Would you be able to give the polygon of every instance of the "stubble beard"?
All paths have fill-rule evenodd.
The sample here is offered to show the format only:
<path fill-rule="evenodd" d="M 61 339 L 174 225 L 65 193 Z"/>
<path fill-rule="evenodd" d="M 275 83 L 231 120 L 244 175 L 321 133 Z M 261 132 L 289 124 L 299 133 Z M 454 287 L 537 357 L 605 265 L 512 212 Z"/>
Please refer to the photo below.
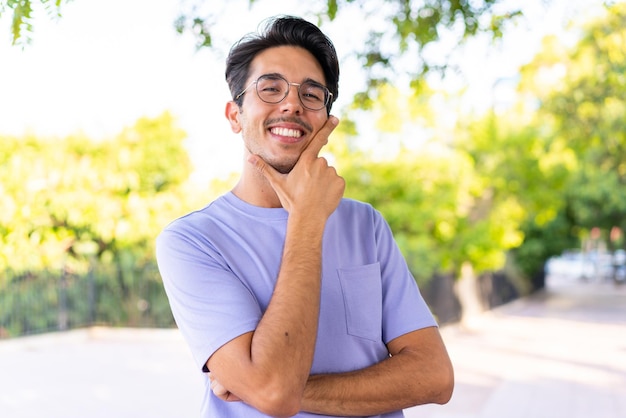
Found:
<path fill-rule="evenodd" d="M 288 162 L 284 163 L 270 163 L 271 166 L 277 171 L 282 174 L 289 174 L 293 169 L 294 168 L 297 161 L 292 163 Z"/>
<path fill-rule="evenodd" d="M 257 155 L 267 164 L 275 170 L 281 174 L 289 174 L 293 169 L 298 161 L 299 157 L 294 161 L 278 161 L 270 157 L 265 153 L 261 149 L 255 152 L 247 145 L 245 145 L 249 153 L 253 155 Z"/>
<path fill-rule="evenodd" d="M 299 154 L 294 160 L 280 161 L 271 158 L 263 152 L 262 146 L 258 146 L 258 142 L 253 141 L 249 144 L 256 144 L 259 148 L 255 153 L 244 141 L 244 145 L 250 154 L 255 154 L 261 157 L 265 162 L 267 164 L 273 168 L 278 172 L 282 174 L 288 174 L 293 170 L 299 159 Z M 299 118 L 291 117 L 283 117 L 279 118 L 271 119 L 265 122 L 264 126 L 280 121 L 286 121 L 299 124 L 303 127 L 305 131 L 312 131 L 312 127 L 308 123 L 304 122 Z M 241 109 L 239 113 L 243 114 L 243 109 Z M 245 133 L 243 133 L 243 134 L 245 138 Z"/>

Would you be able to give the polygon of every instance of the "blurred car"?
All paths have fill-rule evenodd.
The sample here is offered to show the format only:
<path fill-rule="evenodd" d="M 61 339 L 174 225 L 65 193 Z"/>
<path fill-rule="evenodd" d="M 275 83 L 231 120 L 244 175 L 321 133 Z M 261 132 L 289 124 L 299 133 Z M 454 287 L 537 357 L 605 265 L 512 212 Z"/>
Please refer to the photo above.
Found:
<path fill-rule="evenodd" d="M 594 270 L 594 266 L 590 259 L 584 255 L 581 251 L 575 250 L 568 250 L 559 256 L 551 257 L 546 264 L 546 272 L 548 275 L 570 279 L 580 279 L 592 277 Z"/>
<path fill-rule="evenodd" d="M 550 258 L 546 264 L 546 274 L 561 278 L 577 280 L 591 280 L 610 279 L 615 278 L 615 257 L 610 253 L 603 251 L 583 252 L 579 250 L 567 250 L 561 255 Z M 626 281 L 626 251 L 623 255 L 624 259 L 623 265 L 624 269 L 623 273 Z"/>

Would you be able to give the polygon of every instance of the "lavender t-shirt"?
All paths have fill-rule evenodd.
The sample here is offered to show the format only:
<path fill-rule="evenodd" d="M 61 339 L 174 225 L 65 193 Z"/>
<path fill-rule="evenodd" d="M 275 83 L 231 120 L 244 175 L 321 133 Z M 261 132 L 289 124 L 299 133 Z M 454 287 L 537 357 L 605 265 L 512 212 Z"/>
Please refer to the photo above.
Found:
<path fill-rule="evenodd" d="M 157 239 L 157 258 L 164 285 L 176 323 L 190 347 L 198 368 L 206 371 L 205 363 L 216 350 L 232 339 L 255 329 L 269 303 L 279 270 L 285 236 L 288 213 L 282 208 L 264 208 L 253 206 L 228 193 L 204 208 L 176 220 L 166 227 Z M 389 356 L 385 343 L 408 332 L 437 325 L 423 299 L 387 224 L 380 214 L 368 204 L 343 198 L 338 207 L 328 220 L 323 239 L 321 303 L 318 334 L 311 374 L 357 370 L 379 362 Z M 212 394 L 206 378 L 202 417 L 261 417 L 266 416 L 241 402 L 223 402 Z M 298 417 L 319 416 L 301 412 Z M 386 417 L 403 416 L 399 411 Z"/>

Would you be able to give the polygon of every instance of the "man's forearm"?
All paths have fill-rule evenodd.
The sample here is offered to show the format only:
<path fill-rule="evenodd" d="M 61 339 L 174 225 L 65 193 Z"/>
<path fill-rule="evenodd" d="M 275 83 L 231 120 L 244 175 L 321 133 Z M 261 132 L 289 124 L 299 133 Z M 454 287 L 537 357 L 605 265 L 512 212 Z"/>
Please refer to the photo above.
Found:
<path fill-rule="evenodd" d="M 376 415 L 404 409 L 416 405 L 431 403 L 446 403 L 451 395 L 453 384 L 452 368 L 444 348 L 437 343 L 438 331 L 434 328 L 417 331 L 417 333 L 437 335 L 432 337 L 434 346 L 419 349 L 407 348 L 377 364 L 361 370 L 345 373 L 316 375 L 310 376 L 306 386 L 302 405 L 304 411 L 325 415 L 356 416 Z"/>
<path fill-rule="evenodd" d="M 287 233 L 281 268 L 272 299 L 254 334 L 251 347 L 251 362 L 269 365 L 281 379 L 290 379 L 294 390 L 300 386 L 303 391 L 312 363 L 318 324 L 321 280 L 321 241 L 323 233 L 323 227 L 319 230 L 310 230 L 306 240 L 302 235 L 293 232 L 303 226 L 290 220 Z"/>
<path fill-rule="evenodd" d="M 314 375 L 310 377 L 304 392 L 303 407 L 304 411 L 325 415 L 354 416 L 367 416 L 381 414 L 403 409 L 416 404 L 413 394 L 414 390 L 410 385 L 420 385 L 415 381 L 409 385 L 405 384 L 403 379 L 395 379 L 391 377 L 397 374 L 392 370 L 396 367 L 400 368 L 401 364 L 395 365 L 391 358 L 374 366 L 358 371 L 336 374 Z"/>

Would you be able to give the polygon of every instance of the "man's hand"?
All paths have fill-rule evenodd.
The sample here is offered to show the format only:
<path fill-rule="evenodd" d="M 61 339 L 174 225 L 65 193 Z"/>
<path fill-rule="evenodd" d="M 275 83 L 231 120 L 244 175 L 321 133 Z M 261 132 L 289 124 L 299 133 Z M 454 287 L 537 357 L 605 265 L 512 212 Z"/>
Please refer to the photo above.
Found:
<path fill-rule="evenodd" d="M 338 175 L 334 167 L 329 166 L 325 158 L 318 156 L 322 147 L 327 144 L 329 135 L 338 124 L 338 118 L 330 116 L 305 149 L 290 174 L 281 174 L 274 169 L 257 155 L 252 155 L 248 160 L 267 180 L 278 196 L 283 207 L 291 214 L 295 212 L 304 213 L 310 216 L 322 216 L 324 220 L 335 210 L 344 192 L 345 182 L 343 178 Z"/>
<path fill-rule="evenodd" d="M 230 392 L 223 386 L 208 372 L 208 376 L 210 380 L 210 386 L 215 396 L 224 401 L 233 402 L 240 401 L 242 400 Z"/>

